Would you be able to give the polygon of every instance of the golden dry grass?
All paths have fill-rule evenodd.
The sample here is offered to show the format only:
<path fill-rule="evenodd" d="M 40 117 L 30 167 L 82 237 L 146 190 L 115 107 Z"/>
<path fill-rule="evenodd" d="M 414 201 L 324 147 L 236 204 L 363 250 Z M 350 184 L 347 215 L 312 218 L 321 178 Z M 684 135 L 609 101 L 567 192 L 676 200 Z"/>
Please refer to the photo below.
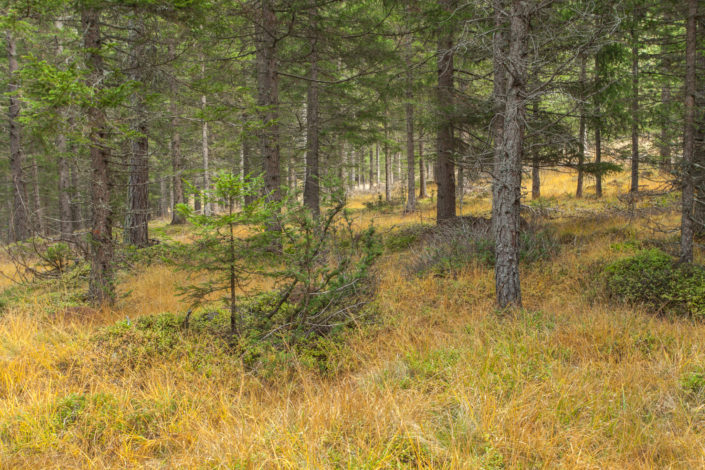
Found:
<path fill-rule="evenodd" d="M 134 350 L 131 357 L 99 340 L 103 326 L 128 317 L 184 310 L 172 287 L 183 275 L 163 266 L 147 267 L 122 280 L 121 292 L 127 295 L 114 310 L 98 312 L 92 319 L 58 319 L 42 314 L 43 305 L 28 303 L 5 313 L 0 320 L 0 468 L 531 468 L 705 468 L 705 396 L 683 389 L 682 378 L 705 367 L 705 324 L 689 320 L 658 317 L 642 309 L 609 303 L 598 294 L 590 296 L 597 265 L 618 255 L 613 243 L 631 237 L 663 237 L 642 220 L 588 216 L 579 218 L 563 217 L 549 222 L 563 236 L 577 240 L 564 246 L 557 258 L 522 267 L 525 311 L 499 314 L 493 309 L 493 273 L 486 266 L 472 265 L 453 278 L 415 278 L 404 267 L 410 252 L 386 254 L 379 264 L 380 285 L 374 302 L 383 320 L 378 326 L 352 331 L 335 354 L 339 372 L 325 377 L 302 365 L 286 376 L 265 380 L 244 371 L 239 361 L 214 344 L 191 344 L 186 336 L 173 353 L 152 355 Z M 614 202 L 618 187 L 624 190 L 624 174 L 615 178 L 604 201 L 571 198 L 574 174 L 546 173 L 543 191 L 561 210 L 600 209 Z M 384 230 L 431 219 L 432 210 L 427 206 L 420 215 L 360 213 L 358 224 L 373 223 Z M 466 213 L 487 214 L 487 199 L 466 200 Z M 677 224 L 674 214 L 655 215 L 663 223 Z"/>

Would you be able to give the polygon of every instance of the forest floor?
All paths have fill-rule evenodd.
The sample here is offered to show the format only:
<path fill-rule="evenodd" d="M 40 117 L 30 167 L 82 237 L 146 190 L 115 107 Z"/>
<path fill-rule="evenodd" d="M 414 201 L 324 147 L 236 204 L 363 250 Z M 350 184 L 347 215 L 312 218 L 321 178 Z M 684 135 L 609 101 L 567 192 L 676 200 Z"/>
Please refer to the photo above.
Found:
<path fill-rule="evenodd" d="M 521 265 L 524 309 L 512 312 L 495 311 L 493 269 L 485 263 L 471 262 L 446 275 L 414 273 L 413 261 L 428 242 L 413 236 L 415 227 L 433 222 L 432 202 L 425 200 L 419 213 L 404 215 L 364 208 L 376 195 L 359 195 L 349 203 L 362 227 L 373 221 L 385 238 L 386 249 L 377 266 L 378 286 L 370 307 L 378 312 L 378 322 L 348 331 L 341 342 L 332 342 L 324 372 L 302 360 L 289 370 L 264 376 L 246 371 L 239 360 L 213 338 L 179 330 L 133 328 L 139 317 L 167 312 L 184 313 L 174 288 L 184 274 L 156 262 L 120 276 L 121 298 L 114 309 L 83 315 L 52 315 L 64 295 L 60 283 L 29 294 L 4 282 L 6 307 L 0 315 L 0 468 L 479 468 L 701 468 L 705 466 L 705 393 L 691 384 L 702 379 L 705 366 L 705 322 L 661 315 L 605 297 L 599 274 L 605 264 L 642 246 L 676 247 L 678 219 L 677 200 L 673 195 L 654 196 L 647 202 L 639 200 L 634 218 L 618 195 L 627 192 L 627 172 L 607 179 L 604 199 L 596 199 L 589 184 L 582 199 L 574 198 L 575 174 L 548 172 L 543 174 L 542 200 L 529 205 L 561 243 L 549 258 Z M 464 215 L 489 216 L 490 203 L 486 186 L 464 198 Z M 153 226 L 155 235 L 188 240 L 188 229 L 167 227 L 163 221 Z M 660 183 L 645 181 L 647 188 L 656 189 Z M 7 262 L 0 269 L 13 270 Z"/>

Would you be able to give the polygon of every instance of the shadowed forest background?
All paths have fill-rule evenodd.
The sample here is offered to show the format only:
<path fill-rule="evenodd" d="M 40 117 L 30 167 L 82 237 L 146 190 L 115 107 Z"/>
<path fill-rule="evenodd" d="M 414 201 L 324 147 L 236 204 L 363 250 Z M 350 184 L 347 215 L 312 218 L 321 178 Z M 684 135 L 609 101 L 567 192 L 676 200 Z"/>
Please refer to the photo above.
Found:
<path fill-rule="evenodd" d="M 705 92 L 704 5 L 696 0 L 323 1 L 319 0 L 1 0 L 3 101 L 0 224 L 0 468 L 696 468 L 705 466 L 705 265 Z"/>

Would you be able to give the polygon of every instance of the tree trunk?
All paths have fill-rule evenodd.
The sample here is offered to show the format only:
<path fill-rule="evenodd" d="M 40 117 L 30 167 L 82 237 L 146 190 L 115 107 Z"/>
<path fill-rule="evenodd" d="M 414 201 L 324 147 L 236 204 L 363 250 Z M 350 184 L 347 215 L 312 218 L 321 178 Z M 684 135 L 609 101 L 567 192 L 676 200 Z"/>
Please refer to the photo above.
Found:
<path fill-rule="evenodd" d="M 419 199 L 427 198 L 427 190 L 426 177 L 425 164 L 423 156 L 423 142 L 421 138 L 418 139 L 419 155 L 419 178 L 420 182 L 419 191 Z"/>
<path fill-rule="evenodd" d="M 577 171 L 578 171 L 577 179 L 576 198 L 582 198 L 583 194 L 584 165 L 586 150 L 587 135 L 586 122 L 585 92 L 586 82 L 586 56 L 582 53 L 579 60 L 580 62 L 580 73 L 579 80 L 580 86 L 579 97 L 580 101 L 579 106 L 579 147 Z"/>
<path fill-rule="evenodd" d="M 173 195 L 172 216 L 171 225 L 180 225 L 186 222 L 184 217 L 176 208 L 177 205 L 185 203 L 183 180 L 183 158 L 181 152 L 181 138 L 179 130 L 179 110 L 177 97 L 178 93 L 175 76 L 170 78 L 170 89 L 171 95 L 170 99 L 171 129 L 170 148 L 172 171 L 172 189 Z M 170 56 L 175 56 L 173 43 L 170 43 Z"/>
<path fill-rule="evenodd" d="M 505 61 L 508 53 L 505 8 L 506 0 L 493 0 L 494 31 L 493 38 L 493 99 L 494 113 L 491 131 L 494 144 L 492 190 L 493 194 L 492 221 L 497 220 L 498 216 L 495 212 L 498 206 L 494 203 L 498 198 L 499 181 L 496 176 L 502 164 L 503 154 L 503 135 L 506 100 L 506 85 L 507 77 Z"/>
<path fill-rule="evenodd" d="M 124 231 L 124 240 L 126 244 L 145 248 L 148 244 L 149 196 L 149 160 L 148 120 L 147 111 L 142 89 L 138 89 L 133 95 L 132 102 L 135 119 L 133 125 L 133 130 L 136 135 L 132 143 L 132 149 L 129 167 L 127 203 L 127 210 Z M 143 25 L 141 20 L 137 20 L 132 26 L 131 39 L 132 45 L 131 56 L 132 79 L 138 83 L 143 82 L 145 75 L 145 71 L 142 63 L 144 51 L 143 43 L 144 39 Z"/>
<path fill-rule="evenodd" d="M 662 112 L 659 148 L 660 151 L 661 167 L 665 170 L 669 172 L 672 170 L 671 165 L 671 151 L 669 127 L 671 123 L 668 115 L 664 115 L 665 110 L 667 110 L 670 105 L 671 99 L 671 94 L 670 83 L 664 82 L 661 89 L 661 100 Z M 671 65 L 669 62 L 668 65 L 664 65 L 664 74 L 667 74 L 671 72 Z"/>
<path fill-rule="evenodd" d="M 406 111 L 407 167 L 407 201 L 405 211 L 412 212 L 416 210 L 415 176 L 414 147 L 414 127 L 413 123 L 414 115 L 413 102 L 412 104 L 413 94 L 413 77 L 411 65 L 411 38 L 410 36 L 408 46 L 407 73 L 407 82 L 405 111 Z"/>
<path fill-rule="evenodd" d="M 201 109 L 203 116 L 201 124 L 202 138 L 202 150 L 203 172 L 203 187 L 205 198 L 203 202 L 203 214 L 207 216 L 211 215 L 213 211 L 212 203 L 207 200 L 210 188 L 210 178 L 209 165 L 210 161 L 209 154 L 209 131 L 208 122 L 206 118 L 207 106 L 207 96 L 203 93 L 201 96 Z M 203 62 L 201 70 L 203 75 L 205 75 L 205 62 Z"/>
<path fill-rule="evenodd" d="M 465 180 L 464 171 L 464 166 L 458 166 L 457 173 L 457 183 L 458 203 L 461 217 L 463 213 L 464 191 L 464 184 Z"/>
<path fill-rule="evenodd" d="M 497 302 L 501 309 L 510 305 L 521 306 L 521 293 L 519 275 L 519 243 L 521 188 L 521 172 L 525 119 L 525 105 L 524 98 L 526 79 L 526 57 L 529 19 L 528 6 L 523 0 L 514 0 L 511 13 L 509 51 L 507 58 L 512 73 L 507 75 L 507 86 L 502 143 L 502 156 L 499 167 L 495 169 L 497 180 L 497 186 L 493 200 L 494 228 L 496 253 L 495 274 Z"/>
<path fill-rule="evenodd" d="M 391 184 L 392 186 L 391 177 L 391 158 L 389 150 L 389 146 L 387 141 L 388 135 L 388 131 L 385 123 L 385 142 L 384 146 L 385 172 L 385 201 L 390 203 L 391 199 Z"/>
<path fill-rule="evenodd" d="M 596 117 L 594 122 L 595 134 L 595 162 L 597 171 L 595 175 L 596 183 L 596 197 L 602 197 L 602 173 L 600 168 L 601 160 L 601 127 L 602 125 L 601 120 L 600 99 L 596 92 L 594 96 L 594 104 Z M 595 88 L 599 90 L 601 85 L 600 68 L 600 63 L 597 53 L 595 56 Z"/>
<path fill-rule="evenodd" d="M 380 151 L 379 143 L 375 143 L 375 161 L 376 177 L 375 181 L 376 181 L 375 187 L 379 188 L 381 180 L 381 175 L 380 160 L 379 155 L 380 157 Z"/>
<path fill-rule="evenodd" d="M 86 109 L 90 126 L 88 139 L 90 148 L 91 172 L 91 203 L 92 211 L 89 244 L 90 271 L 88 297 L 94 305 L 110 304 L 114 301 L 112 219 L 113 215 L 110 203 L 111 187 L 111 175 L 109 165 L 109 153 L 107 145 L 108 131 L 104 112 L 96 102 L 91 102 Z M 88 72 L 87 84 L 90 88 L 97 89 L 101 87 L 104 76 L 99 11 L 94 7 L 85 7 L 81 13 L 84 47 Z"/>
<path fill-rule="evenodd" d="M 280 176 L 280 156 L 278 115 L 279 111 L 278 83 L 276 49 L 277 40 L 276 35 L 276 25 L 277 21 L 271 0 L 260 0 L 261 16 L 256 23 L 256 52 L 258 97 L 257 104 L 262 111 L 260 117 L 264 128 L 260 132 L 260 149 L 262 157 L 265 189 L 268 198 L 277 201 L 281 201 Z M 279 230 L 278 223 L 272 222 L 269 228 L 273 230 Z"/>
<path fill-rule="evenodd" d="M 538 145 L 534 144 L 532 148 L 532 200 L 540 199 L 540 154 Z M 534 118 L 538 121 L 538 101 L 534 101 L 533 106 L 533 110 Z"/>
<path fill-rule="evenodd" d="M 56 141 L 58 165 L 58 194 L 59 216 L 59 232 L 60 240 L 66 241 L 71 240 L 74 228 L 71 211 L 71 197 L 69 193 L 71 186 L 70 177 L 69 156 L 67 150 L 67 141 L 65 133 L 61 130 L 57 135 Z M 57 58 L 63 56 L 63 47 L 58 37 L 55 37 Z M 63 30 L 63 23 L 60 19 L 54 22 L 58 30 Z M 65 112 L 60 111 L 60 119 L 65 122 Z"/>
<path fill-rule="evenodd" d="M 44 211 L 40 191 L 39 170 L 36 155 L 32 160 L 33 186 L 34 217 L 36 221 L 36 229 L 38 233 L 43 235 L 46 234 L 44 219 Z"/>
<path fill-rule="evenodd" d="M 10 169 L 12 177 L 12 184 L 13 200 L 10 227 L 10 236 L 13 241 L 25 240 L 29 235 L 29 212 L 28 208 L 29 202 L 27 196 L 26 184 L 24 176 L 24 157 L 21 145 L 21 133 L 18 121 L 20 110 L 20 100 L 16 94 L 19 89 L 16 77 L 18 66 L 15 40 L 9 30 L 6 34 L 6 40 L 8 56 L 8 81 L 9 101 L 8 114 Z"/>
<path fill-rule="evenodd" d="M 319 148 L 319 98 L 318 65 L 316 46 L 317 40 L 314 38 L 311 45 L 312 49 L 310 61 L 309 80 L 307 94 L 307 109 L 306 113 L 307 123 L 307 127 L 306 170 L 304 188 L 304 203 L 316 218 L 320 215 L 320 197 Z"/>
<path fill-rule="evenodd" d="M 630 192 L 634 193 L 639 191 L 639 48 L 637 28 L 633 26 L 631 32 L 632 50 L 631 48 L 632 60 L 631 76 L 632 80 L 631 119 L 631 139 L 632 143 L 631 166 L 631 181 Z"/>
<path fill-rule="evenodd" d="M 685 88 L 685 118 L 682 183 L 682 209 L 680 255 L 680 262 L 692 263 L 693 259 L 693 250 L 694 226 L 693 218 L 694 198 L 694 186 L 693 175 L 694 171 L 695 133 L 696 52 L 696 30 L 697 0 L 688 0 L 688 10 L 686 28 L 686 65 Z"/>
<path fill-rule="evenodd" d="M 455 189 L 453 155 L 453 125 L 449 117 L 453 112 L 453 88 L 454 84 L 453 73 L 454 62 L 453 45 L 453 34 L 445 29 L 438 32 L 438 48 L 437 71 L 438 76 L 437 91 L 437 96 L 440 113 L 438 117 L 437 142 L 437 156 L 435 174 L 437 186 L 437 224 L 456 217 Z M 445 14 L 450 14 L 451 7 L 450 2 L 444 1 Z"/>

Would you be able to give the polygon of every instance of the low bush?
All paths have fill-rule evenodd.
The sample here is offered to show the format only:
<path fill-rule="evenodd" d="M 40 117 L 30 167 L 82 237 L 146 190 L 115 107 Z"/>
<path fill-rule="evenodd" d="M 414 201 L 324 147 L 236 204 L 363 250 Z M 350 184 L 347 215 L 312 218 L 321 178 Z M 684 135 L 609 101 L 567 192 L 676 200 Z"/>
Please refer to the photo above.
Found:
<path fill-rule="evenodd" d="M 494 266 L 495 260 L 495 243 L 491 231 L 491 223 L 489 219 L 460 217 L 456 223 L 438 227 L 428 241 L 425 247 L 409 266 L 410 272 L 420 275 L 433 274 L 437 276 L 444 276 L 456 273 L 463 268 L 475 262 L 488 266 Z M 547 229 L 533 230 L 526 228 L 520 234 L 520 260 L 529 263 L 551 258 L 558 250 L 559 244 L 553 232 Z"/>
<path fill-rule="evenodd" d="M 697 265 L 679 264 L 668 254 L 657 248 L 639 250 L 632 256 L 611 263 L 606 266 L 604 272 L 605 290 L 613 298 L 632 303 L 643 304 L 660 312 L 670 312 L 698 316 L 705 316 L 705 268 Z"/>

